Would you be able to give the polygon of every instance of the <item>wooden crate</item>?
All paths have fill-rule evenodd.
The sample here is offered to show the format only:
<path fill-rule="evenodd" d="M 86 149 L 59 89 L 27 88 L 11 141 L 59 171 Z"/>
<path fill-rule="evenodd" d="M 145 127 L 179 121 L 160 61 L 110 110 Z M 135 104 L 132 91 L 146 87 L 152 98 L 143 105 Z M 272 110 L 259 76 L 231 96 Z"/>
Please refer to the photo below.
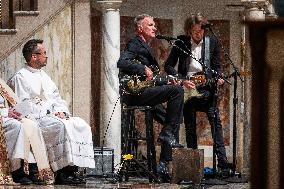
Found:
<path fill-rule="evenodd" d="M 200 184 L 201 181 L 204 176 L 204 150 L 202 149 L 181 148 L 177 148 L 172 150 L 173 159 L 172 162 L 172 176 L 171 183 L 178 183 L 182 181 L 191 181 L 196 184 Z"/>

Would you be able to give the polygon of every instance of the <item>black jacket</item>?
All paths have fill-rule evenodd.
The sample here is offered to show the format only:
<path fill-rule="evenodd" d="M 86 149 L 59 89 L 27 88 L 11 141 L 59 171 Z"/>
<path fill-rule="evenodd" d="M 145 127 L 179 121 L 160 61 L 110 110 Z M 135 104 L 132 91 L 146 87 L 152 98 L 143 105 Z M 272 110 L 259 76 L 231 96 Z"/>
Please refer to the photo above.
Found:
<path fill-rule="evenodd" d="M 186 78 L 189 67 L 187 63 L 187 59 L 189 56 L 181 50 L 179 48 L 183 49 L 183 50 L 187 52 L 191 50 L 191 46 L 190 37 L 183 35 L 177 37 L 182 41 L 176 41 L 176 45 L 180 48 L 174 46 L 171 51 L 169 56 L 165 63 L 165 69 L 166 73 L 172 75 L 178 75 Z M 210 63 L 209 67 L 210 69 L 205 70 L 205 74 L 207 79 L 211 79 L 214 75 L 210 70 L 211 69 L 215 71 L 219 74 L 221 73 L 220 60 L 220 47 L 218 42 L 216 38 L 214 37 L 210 37 L 210 47 L 209 45 L 210 53 Z M 214 92 L 216 88 L 212 84 L 199 88 L 200 92 L 202 91 L 204 97 L 206 98 L 210 98 Z M 205 42 L 202 45 L 202 60 L 200 60 L 204 63 Z M 178 70 L 175 70 L 175 67 L 177 63 L 178 65 Z"/>
<path fill-rule="evenodd" d="M 136 36 L 129 41 L 124 51 L 125 52 L 122 52 L 120 57 L 117 63 L 117 67 L 121 70 L 119 71 L 127 74 L 132 75 L 137 74 L 141 76 L 142 76 L 146 73 L 144 73 L 145 69 L 145 65 L 149 67 L 153 66 L 157 67 L 159 66 L 157 61 L 154 56 L 152 51 L 149 45 L 145 42 L 138 36 Z M 141 64 L 132 62 L 135 59 L 141 62 Z"/>
<path fill-rule="evenodd" d="M 181 50 L 174 46 L 171 51 L 169 56 L 165 63 L 165 70 L 167 74 L 174 75 L 178 74 L 184 77 L 187 75 L 188 69 L 188 65 L 186 60 L 188 57 L 188 55 L 181 51 Z M 220 47 L 218 42 L 216 38 L 214 37 L 210 37 L 210 68 L 214 70 L 219 73 L 221 72 L 220 63 Z M 182 41 L 176 41 L 176 45 L 177 45 L 181 48 L 186 51 L 191 50 L 191 46 L 190 37 L 183 35 L 177 37 Z M 204 62 L 204 55 L 205 47 L 203 42 L 202 51 L 202 62 Z M 212 75 L 210 72 L 206 72 L 207 77 L 211 79 Z M 175 67 L 177 63 L 178 65 L 178 69 L 176 72 Z"/>

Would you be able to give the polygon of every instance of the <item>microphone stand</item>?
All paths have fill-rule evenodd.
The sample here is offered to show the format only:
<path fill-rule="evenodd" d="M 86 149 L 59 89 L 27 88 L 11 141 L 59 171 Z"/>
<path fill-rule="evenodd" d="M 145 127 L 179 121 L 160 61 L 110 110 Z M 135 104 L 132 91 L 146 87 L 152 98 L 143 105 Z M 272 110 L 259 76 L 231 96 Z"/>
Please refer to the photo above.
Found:
<path fill-rule="evenodd" d="M 216 143 L 216 139 L 217 141 L 216 134 L 217 118 L 218 114 L 217 109 L 218 93 L 219 91 L 217 85 L 217 79 L 215 79 L 213 85 L 214 83 L 214 85 L 213 89 L 214 87 L 213 100 L 213 104 L 212 104 L 214 111 L 213 110 L 214 114 L 213 129 L 212 128 L 213 134 L 212 132 L 213 140 L 213 174 L 215 177 L 216 173 L 216 148 L 217 150 Z"/>
<path fill-rule="evenodd" d="M 234 70 L 232 74 L 228 76 L 228 78 L 232 77 L 234 78 L 233 93 L 233 155 L 232 172 L 232 176 L 240 176 L 240 174 L 236 172 L 236 144 L 237 134 L 237 130 L 236 126 L 237 122 L 236 115 L 237 117 L 237 107 L 238 101 L 237 92 L 237 88 L 238 76 L 242 83 L 243 82 L 244 82 L 243 78 L 242 78 L 238 69 L 233 62 L 230 57 L 228 53 L 220 41 L 220 40 L 215 33 L 211 27 L 208 28 L 208 29 L 217 40 L 223 52 L 225 57 L 229 62 L 233 69 Z M 242 181 L 229 179 L 226 181 L 231 182 L 244 182 L 246 181 Z"/>

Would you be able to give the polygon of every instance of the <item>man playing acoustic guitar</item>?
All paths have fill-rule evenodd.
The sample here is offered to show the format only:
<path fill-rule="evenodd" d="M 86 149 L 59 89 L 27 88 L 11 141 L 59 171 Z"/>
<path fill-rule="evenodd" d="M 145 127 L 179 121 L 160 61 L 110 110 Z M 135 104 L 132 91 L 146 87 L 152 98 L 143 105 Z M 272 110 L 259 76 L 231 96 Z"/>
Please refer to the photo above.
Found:
<path fill-rule="evenodd" d="M 171 75 L 179 75 L 182 77 L 186 77 L 196 79 L 196 73 L 203 72 L 207 80 L 211 80 L 215 77 L 216 79 L 216 74 L 212 74 L 211 70 L 216 71 L 218 76 L 220 73 L 220 47 L 217 39 L 213 37 L 205 36 L 205 28 L 208 23 L 207 19 L 199 13 L 197 14 L 192 14 L 185 22 L 184 28 L 186 35 L 179 36 L 165 64 L 165 71 Z M 215 95 L 216 85 L 209 85 L 208 83 L 202 86 L 197 86 L 192 80 L 187 80 L 182 82 L 185 88 L 185 97 L 187 98 L 184 105 L 184 120 L 186 131 L 186 137 L 187 147 L 197 149 L 196 118 L 196 112 L 201 111 L 206 113 L 213 132 L 214 124 L 215 124 L 216 153 L 218 160 L 218 170 L 222 172 L 228 170 L 228 164 L 225 147 L 224 148 L 223 133 L 218 108 L 216 106 L 217 99 Z M 197 92 L 201 93 L 202 95 L 198 97 L 193 97 L 189 98 L 187 94 L 187 89 L 195 90 L 197 88 Z M 216 82 L 217 85 L 222 85 L 225 81 L 217 77 Z M 175 67 L 178 62 L 178 71 L 175 70 Z"/>

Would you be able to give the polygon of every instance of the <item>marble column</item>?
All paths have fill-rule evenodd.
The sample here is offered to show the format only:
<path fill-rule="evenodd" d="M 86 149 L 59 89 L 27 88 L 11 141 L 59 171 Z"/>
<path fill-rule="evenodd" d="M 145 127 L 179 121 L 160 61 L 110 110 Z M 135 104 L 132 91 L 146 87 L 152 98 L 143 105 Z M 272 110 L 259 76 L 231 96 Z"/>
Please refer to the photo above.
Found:
<path fill-rule="evenodd" d="M 101 72 L 102 74 L 101 81 L 101 141 L 104 146 L 114 149 L 114 165 L 120 164 L 121 150 L 121 108 L 119 96 L 119 89 L 118 70 L 116 64 L 118 59 L 120 55 L 120 17 L 119 8 L 123 0 L 98 0 L 97 2 L 100 6 L 102 13 L 102 55 Z"/>

